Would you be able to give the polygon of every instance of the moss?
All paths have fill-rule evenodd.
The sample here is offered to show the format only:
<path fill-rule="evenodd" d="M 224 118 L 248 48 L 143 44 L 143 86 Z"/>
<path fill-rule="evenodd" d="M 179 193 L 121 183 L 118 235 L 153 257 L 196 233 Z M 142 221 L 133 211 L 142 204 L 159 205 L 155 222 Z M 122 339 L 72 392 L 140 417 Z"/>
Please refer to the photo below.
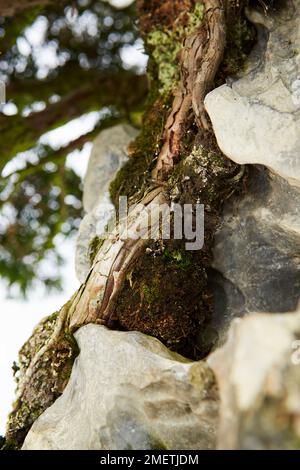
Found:
<path fill-rule="evenodd" d="M 150 241 L 146 250 L 136 263 L 129 278 L 126 279 L 124 285 L 117 302 L 116 309 L 119 316 L 114 327 L 125 330 L 136 330 L 159 339 L 170 349 L 191 358 L 198 358 L 202 356 L 202 352 L 196 343 L 196 337 L 203 324 L 209 321 L 211 313 L 211 297 L 202 293 L 207 291 L 207 280 L 201 251 L 185 256 L 184 241 L 180 240 L 159 241 Z"/>
<path fill-rule="evenodd" d="M 2 443 L 0 443 L 0 450 L 18 450 L 19 448 L 18 444 L 15 440 L 11 439 L 7 439 L 3 438 Z"/>
<path fill-rule="evenodd" d="M 164 251 L 164 256 L 169 260 L 173 261 L 179 269 L 185 270 L 184 271 L 189 269 L 192 263 L 192 257 L 190 253 L 185 250 L 174 250 L 172 253 L 167 250 Z"/>
<path fill-rule="evenodd" d="M 90 243 L 88 249 L 88 253 L 90 261 L 90 265 L 92 265 L 97 254 L 105 239 L 98 236 L 95 236 Z"/>
<path fill-rule="evenodd" d="M 142 284 L 141 289 L 142 291 L 141 300 L 146 302 L 146 304 L 150 305 L 157 301 L 160 295 L 159 283 L 158 278 L 155 278 L 151 280 L 149 284 L 143 283 Z"/>
<path fill-rule="evenodd" d="M 182 21 L 187 14 L 189 12 L 193 9 L 195 4 L 198 0 L 166 0 L 162 1 L 154 0 L 140 0 L 137 4 L 138 15 L 141 35 L 145 38 L 152 30 L 165 28 L 172 29 L 175 21 L 177 24 L 179 19 Z"/>
<path fill-rule="evenodd" d="M 185 25 L 178 21 L 178 25 L 172 30 L 167 28 L 160 30 L 158 29 L 150 32 L 147 38 L 147 45 L 150 46 L 150 50 L 151 56 L 155 62 L 157 67 L 157 77 L 160 83 L 160 93 L 163 95 L 173 92 L 180 78 L 180 70 L 177 63 L 178 54 L 182 48 L 184 38 L 198 29 L 203 18 L 204 6 L 200 3 L 197 2 L 192 12 L 185 14 Z"/>
<path fill-rule="evenodd" d="M 131 145 L 130 150 L 130 157 L 124 166 L 120 169 L 115 178 L 110 185 L 110 196 L 116 207 L 118 204 L 118 199 L 120 195 L 126 195 L 133 202 L 141 198 L 146 187 L 148 187 L 151 181 L 151 172 L 154 166 L 162 145 L 164 126 L 170 108 L 172 95 L 161 97 L 157 87 L 153 87 L 147 101 L 142 130 L 136 139 Z"/>
<path fill-rule="evenodd" d="M 9 417 L 7 429 L 5 448 L 8 442 L 14 442 L 14 448 L 20 448 L 28 431 L 33 423 L 41 414 L 47 408 L 61 395 L 67 384 L 71 373 L 74 361 L 78 354 L 79 350 L 75 339 L 66 327 L 61 332 L 55 343 L 40 357 L 28 384 L 21 396 L 13 405 L 13 410 Z M 19 384 L 22 385 L 25 374 L 33 358 L 42 347 L 47 344 L 55 328 L 59 315 L 58 311 L 41 322 L 34 331 L 32 335 L 21 349 L 19 355 L 19 371 L 16 378 Z"/>
<path fill-rule="evenodd" d="M 227 28 L 227 41 L 224 54 L 224 58 L 217 75 L 216 82 L 216 86 L 220 85 L 226 81 L 226 77 L 238 75 L 243 70 L 245 62 L 255 43 L 256 39 L 256 31 L 254 26 L 246 18 L 238 16 L 234 18 L 234 21 L 229 21 Z"/>
<path fill-rule="evenodd" d="M 150 241 L 145 253 L 139 259 L 127 278 L 119 297 L 116 308 L 119 316 L 114 327 L 128 330 L 137 330 L 155 337 L 162 341 L 169 348 L 193 359 L 199 359 L 207 354 L 215 338 L 209 327 L 212 310 L 212 299 L 208 287 L 206 270 L 211 266 L 213 238 L 219 222 L 219 213 L 225 199 L 239 189 L 244 170 L 226 158 L 219 150 L 214 137 L 210 135 L 195 140 L 194 147 L 175 168 L 169 179 L 165 184 L 165 190 L 171 201 L 181 205 L 200 203 L 204 204 L 205 219 L 204 246 L 202 250 L 192 252 L 186 251 L 185 240 L 168 240 Z"/>

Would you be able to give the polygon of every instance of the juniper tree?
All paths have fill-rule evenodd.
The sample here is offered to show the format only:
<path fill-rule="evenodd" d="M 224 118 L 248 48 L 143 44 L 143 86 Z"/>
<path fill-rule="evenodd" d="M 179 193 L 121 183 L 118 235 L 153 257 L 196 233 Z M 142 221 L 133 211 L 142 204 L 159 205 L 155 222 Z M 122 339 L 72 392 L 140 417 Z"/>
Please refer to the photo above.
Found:
<path fill-rule="evenodd" d="M 119 195 L 127 196 L 130 204 L 141 203 L 146 209 L 154 205 L 188 204 L 203 203 L 205 212 L 205 234 L 203 250 L 191 252 L 185 251 L 185 240 L 141 239 L 125 239 L 117 228 L 112 237 L 95 245 L 91 269 L 86 280 L 68 303 L 58 313 L 43 321 L 21 351 L 17 399 L 8 424 L 7 441 L 18 447 L 35 418 L 62 393 L 76 352 L 72 334 L 84 324 L 92 322 L 123 330 L 137 330 L 157 337 L 170 348 L 194 359 L 204 357 L 212 345 L 208 332 L 213 306 L 208 280 L 208 274 L 212 258 L 212 246 L 223 202 L 239 189 L 246 172 L 224 156 L 218 147 L 211 124 L 204 108 L 204 98 L 210 90 L 238 74 L 255 40 L 255 32 L 246 20 L 245 11 L 246 2 L 231 0 L 136 0 L 136 21 L 138 28 L 131 40 L 138 34 L 143 38 L 146 51 L 149 56 L 148 73 L 149 91 L 145 102 L 139 135 L 129 148 L 129 159 L 110 186 L 111 197 L 118 211 Z M 145 91 L 144 78 L 135 76 L 136 87 L 127 87 L 132 78 L 132 73 L 125 73 L 120 64 L 117 45 L 108 68 L 104 70 L 100 55 L 90 57 L 90 44 L 83 41 L 75 44 L 70 40 L 72 36 L 68 31 L 63 37 L 70 46 L 72 60 L 66 62 L 61 70 L 37 86 L 30 88 L 34 100 L 45 99 L 49 86 L 56 82 L 62 98 L 58 103 L 48 104 L 45 110 L 29 115 L 22 124 L 22 131 L 18 134 L 20 116 L 12 117 L 12 125 L 4 127 L 2 132 L 9 134 L 13 124 L 15 137 L 6 144 L 5 158 L 11 158 L 19 148 L 20 137 L 26 132 L 25 149 L 30 148 L 43 132 L 61 122 L 82 114 L 83 110 L 99 109 L 103 105 L 117 108 L 99 128 L 117 121 L 130 119 L 132 111 L 139 107 Z M 19 86 L 25 81 L 30 87 L 30 80 L 13 74 L 7 91 L 14 90 L 16 103 L 28 98 Z M 30 1 L 12 0 L 4 13 L 12 15 L 24 15 Z M 35 1 L 35 8 L 46 8 L 50 18 L 60 18 L 62 9 L 50 1 L 46 2 Z M 74 67 L 72 91 L 65 89 L 65 81 L 60 82 L 59 75 L 69 68 Z M 95 66 L 82 71 L 76 60 L 76 55 L 83 52 Z M 52 149 L 42 157 L 51 162 L 64 157 L 69 149 L 53 153 Z M 122 13 L 123 21 L 133 21 L 127 10 Z M 55 374 L 51 373 L 48 363 L 55 364 Z M 128 227 L 134 222 L 129 214 Z M 139 220 L 143 226 L 144 211 Z M 31 164 L 23 172 L 31 171 Z M 121 14 L 111 10 L 110 15 Z M 97 35 L 94 42 L 102 41 Z M 77 185 L 74 180 L 69 188 Z M 119 84 L 115 94 L 115 83 Z"/>

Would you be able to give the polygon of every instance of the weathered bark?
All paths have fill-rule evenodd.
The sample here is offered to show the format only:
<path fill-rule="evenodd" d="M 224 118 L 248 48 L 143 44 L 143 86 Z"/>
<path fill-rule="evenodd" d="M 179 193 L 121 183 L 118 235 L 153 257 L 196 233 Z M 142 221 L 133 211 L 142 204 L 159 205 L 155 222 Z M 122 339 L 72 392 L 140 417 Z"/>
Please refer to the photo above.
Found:
<path fill-rule="evenodd" d="M 204 2 L 205 8 L 205 12 L 203 22 L 199 26 L 199 30 L 187 37 L 184 42 L 180 57 L 181 79 L 178 87 L 175 93 L 175 97 L 170 115 L 167 121 L 165 129 L 164 140 L 165 141 L 153 174 L 154 179 L 161 179 L 164 174 L 168 174 L 179 158 L 181 147 L 181 143 L 184 131 L 188 129 L 191 107 L 193 111 L 193 116 L 196 120 L 199 128 L 205 130 L 209 130 L 209 125 L 204 106 L 204 99 L 207 92 L 211 89 L 214 78 L 223 57 L 225 45 L 225 14 L 222 0 L 207 0 Z"/>
<path fill-rule="evenodd" d="M 153 229 L 159 226 L 159 216 L 158 207 L 167 202 L 162 187 L 158 187 L 149 192 L 144 198 L 142 204 L 146 207 L 140 212 L 138 208 L 134 208 L 129 214 L 126 228 L 122 227 L 117 227 L 103 245 L 96 256 L 92 269 L 85 284 L 80 288 L 68 314 L 68 320 L 71 331 L 74 331 L 84 324 L 91 323 L 101 323 L 109 326 L 115 313 L 115 305 L 126 275 L 136 260 L 147 244 L 147 239 L 142 237 L 149 231 L 148 222 L 148 218 L 152 207 L 156 208 L 155 217 L 151 220 Z M 138 225 L 141 227 L 140 238 L 128 238 L 128 234 L 133 233 Z"/>
<path fill-rule="evenodd" d="M 186 38 L 183 47 L 180 60 L 181 78 L 164 132 L 164 143 L 155 168 L 152 174 L 154 182 L 159 186 L 145 196 L 141 202 L 147 209 L 138 215 L 134 210 L 128 221 L 129 227 L 133 224 L 144 227 L 148 217 L 147 208 L 153 204 L 159 205 L 171 202 L 164 193 L 160 181 L 168 175 L 178 160 L 180 155 L 183 132 L 188 128 L 190 121 L 190 113 L 193 112 L 199 127 L 205 130 L 210 130 L 203 104 L 204 97 L 211 86 L 219 65 L 222 58 L 225 45 L 225 18 L 221 0 L 206 0 L 203 24 L 197 31 Z M 94 267 L 84 287 L 79 291 L 75 305 L 69 312 L 70 324 L 71 329 L 75 329 L 87 323 L 94 322 L 99 322 L 110 325 L 111 319 L 118 314 L 114 311 L 117 298 L 123 285 L 125 277 L 134 262 L 148 242 L 144 239 L 127 240 L 117 231 L 104 243 L 95 259 Z M 152 224 L 159 225 L 160 211 L 156 211 L 156 220 L 151 220 Z"/>

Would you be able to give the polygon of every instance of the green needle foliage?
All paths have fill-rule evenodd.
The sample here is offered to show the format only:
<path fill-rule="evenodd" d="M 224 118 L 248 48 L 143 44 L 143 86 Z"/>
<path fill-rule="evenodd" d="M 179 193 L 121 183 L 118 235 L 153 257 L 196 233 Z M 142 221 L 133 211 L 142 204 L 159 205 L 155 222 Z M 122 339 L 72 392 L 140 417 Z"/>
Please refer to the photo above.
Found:
<path fill-rule="evenodd" d="M 81 195 L 82 187 L 80 178 L 66 163 L 66 157 L 92 140 L 100 130 L 123 120 L 129 120 L 140 110 L 146 94 L 146 80 L 135 69 L 125 70 L 121 52 L 124 47 L 135 44 L 138 38 L 135 22 L 135 4 L 121 10 L 113 7 L 107 1 L 93 0 L 69 1 L 71 2 L 53 2 L 53 4 L 36 6 L 19 13 L 14 17 L 0 17 L 0 79 L 6 83 L 7 105 L 0 108 L 0 240 L 0 276 L 6 281 L 8 286 L 16 286 L 25 296 L 30 287 L 42 282 L 47 288 L 60 288 L 59 269 L 49 269 L 48 265 L 57 266 L 63 262 L 56 249 L 56 241 L 60 235 L 70 238 L 77 229 L 82 216 Z M 60 148 L 42 144 L 40 138 L 49 131 L 57 128 L 92 111 L 97 111 L 99 116 L 94 128 L 78 136 Z M 77 158 L 83 158 L 79 152 Z"/>

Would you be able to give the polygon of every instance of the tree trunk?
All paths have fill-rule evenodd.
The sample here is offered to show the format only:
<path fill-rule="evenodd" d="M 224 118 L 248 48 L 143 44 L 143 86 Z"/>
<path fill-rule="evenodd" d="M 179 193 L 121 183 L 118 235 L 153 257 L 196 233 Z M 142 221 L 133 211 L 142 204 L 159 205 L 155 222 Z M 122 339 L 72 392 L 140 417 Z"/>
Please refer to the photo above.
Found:
<path fill-rule="evenodd" d="M 23 349 L 17 401 L 9 421 L 7 439 L 19 447 L 33 421 L 61 392 L 67 380 L 60 380 L 75 355 L 72 333 L 83 325 L 91 322 L 125 330 L 138 330 L 159 338 L 169 347 L 194 359 L 205 356 L 211 346 L 207 338 L 213 305 L 207 282 L 207 270 L 210 266 L 213 239 L 223 201 L 238 188 L 243 171 L 223 155 L 218 147 L 203 103 L 206 93 L 223 81 L 227 73 L 240 66 L 249 44 L 242 38 L 244 21 L 241 3 L 218 0 L 137 0 L 140 29 L 150 57 L 149 70 L 151 88 L 141 133 L 130 147 L 130 159 L 111 187 L 112 196 L 117 205 L 118 195 L 126 195 L 131 203 L 141 203 L 144 209 L 132 208 L 126 221 L 129 229 L 140 226 L 144 234 L 148 229 L 148 216 L 152 209 L 152 226 L 159 227 L 160 209 L 171 207 L 174 202 L 180 205 L 202 203 L 205 209 L 205 226 L 204 245 L 201 250 L 188 252 L 184 249 L 186 240 L 165 240 L 158 236 L 153 240 L 128 238 L 123 225 L 114 230 L 109 238 L 100 244 L 90 272 L 85 282 L 71 300 L 50 322 L 46 319 Z M 56 374 L 54 379 L 49 362 L 55 363 Z M 42 372 L 44 386 L 41 392 L 39 385 Z M 140 186 L 134 189 L 134 181 Z"/>

